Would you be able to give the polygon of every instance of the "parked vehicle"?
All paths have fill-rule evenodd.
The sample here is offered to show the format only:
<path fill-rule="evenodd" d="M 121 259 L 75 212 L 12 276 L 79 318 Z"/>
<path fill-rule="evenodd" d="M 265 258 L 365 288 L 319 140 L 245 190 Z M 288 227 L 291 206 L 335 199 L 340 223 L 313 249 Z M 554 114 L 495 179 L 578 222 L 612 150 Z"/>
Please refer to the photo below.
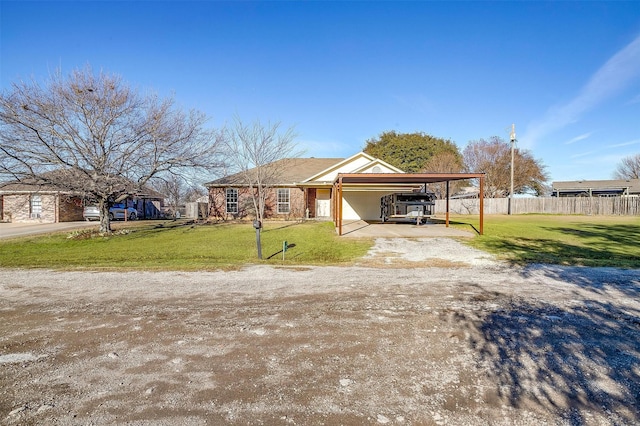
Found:
<path fill-rule="evenodd" d="M 109 220 L 121 220 L 125 218 L 125 211 L 126 209 L 127 219 L 130 220 L 137 220 L 137 211 L 134 207 L 129 207 L 125 208 L 124 204 L 118 203 L 112 206 L 109 210 Z M 93 220 L 100 220 L 100 212 L 97 206 L 90 205 L 85 207 L 83 211 L 83 215 L 84 219 L 88 221 Z"/>
<path fill-rule="evenodd" d="M 381 197 L 381 216 L 382 222 L 391 221 L 409 221 L 417 224 L 426 223 L 430 217 L 434 214 L 435 198 L 435 194 L 428 192 L 413 192 L 409 193 L 395 193 Z"/>
<path fill-rule="evenodd" d="M 97 206 L 89 205 L 90 206 L 85 206 L 83 212 L 83 216 L 86 221 L 95 220 L 99 220 L 100 218 L 100 214 L 99 210 Z"/>
<path fill-rule="evenodd" d="M 128 220 L 137 220 L 137 211 L 134 207 L 129 207 L 125 208 L 124 204 L 118 203 L 112 206 L 109 210 L 109 219 L 112 220 L 125 219 L 125 210 L 127 216 L 126 216 Z"/>

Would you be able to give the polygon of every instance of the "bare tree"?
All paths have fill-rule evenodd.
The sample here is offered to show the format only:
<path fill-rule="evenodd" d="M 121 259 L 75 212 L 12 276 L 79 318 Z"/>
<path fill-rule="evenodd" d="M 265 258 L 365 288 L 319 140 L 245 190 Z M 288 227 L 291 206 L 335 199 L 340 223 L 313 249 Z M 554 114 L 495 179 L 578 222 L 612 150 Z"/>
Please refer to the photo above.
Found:
<path fill-rule="evenodd" d="M 616 179 L 626 180 L 631 179 L 640 179 L 640 154 L 636 154 L 623 158 L 617 166 L 613 176 Z"/>
<path fill-rule="evenodd" d="M 207 192 L 205 188 L 190 181 L 183 176 L 171 174 L 156 178 L 155 177 L 151 185 L 152 188 L 165 196 L 165 204 L 169 207 L 171 214 L 175 217 L 181 206 L 188 202 L 195 201 L 201 197 L 206 196 Z"/>
<path fill-rule="evenodd" d="M 499 137 L 492 137 L 488 141 L 483 139 L 472 141 L 464 148 L 463 155 L 466 167 L 471 172 L 486 172 L 484 197 L 494 198 L 508 196 L 510 191 L 511 146 Z M 545 183 L 548 179 L 545 168 L 540 161 L 535 159 L 529 151 L 516 148 L 514 154 L 514 193 L 522 193 L 532 191 L 541 195 L 545 190 Z"/>
<path fill-rule="evenodd" d="M 260 233 L 265 214 L 267 200 L 274 186 L 281 182 L 280 177 L 288 165 L 287 160 L 300 155 L 296 150 L 297 146 L 295 142 L 296 135 L 292 126 L 281 132 L 281 122 L 263 124 L 258 120 L 246 125 L 240 118 L 236 117 L 232 128 L 228 129 L 225 139 L 226 149 L 226 155 L 233 172 L 239 173 L 242 177 L 240 184 L 248 187 L 256 216 L 255 224 L 258 253 L 258 257 L 262 259 L 261 252 Z"/>
<path fill-rule="evenodd" d="M 204 114 L 193 110 L 186 112 L 176 107 L 173 99 L 160 99 L 155 95 L 142 96 L 128 86 L 119 76 L 103 73 L 95 74 L 89 66 L 72 72 L 67 78 L 57 71 L 43 86 L 35 81 L 14 83 L 10 91 L 0 94 L 0 181 L 7 178 L 19 181 L 55 186 L 63 190 L 79 193 L 97 202 L 101 213 L 100 232 L 111 232 L 108 214 L 109 205 L 120 197 L 140 192 L 150 179 L 166 173 L 180 174 L 198 168 L 210 169 L 217 166 L 216 156 L 220 135 L 205 129 L 206 119 Z"/>
<path fill-rule="evenodd" d="M 429 173 L 458 173 L 464 171 L 464 166 L 462 162 L 460 154 L 456 154 L 449 151 L 442 151 L 437 153 L 427 160 L 423 169 L 422 172 Z M 438 199 L 442 199 L 446 197 L 446 183 L 433 183 L 428 185 L 428 188 L 435 194 Z M 456 193 L 464 183 L 463 181 L 451 181 L 449 189 L 450 193 Z"/>

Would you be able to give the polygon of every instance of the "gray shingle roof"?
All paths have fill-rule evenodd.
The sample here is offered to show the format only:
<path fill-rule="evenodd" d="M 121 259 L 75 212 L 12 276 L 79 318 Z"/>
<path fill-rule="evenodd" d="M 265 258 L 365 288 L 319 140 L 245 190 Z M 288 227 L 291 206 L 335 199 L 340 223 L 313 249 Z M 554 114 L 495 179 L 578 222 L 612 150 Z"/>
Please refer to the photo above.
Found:
<path fill-rule="evenodd" d="M 270 183 L 274 185 L 291 185 L 304 180 L 338 163 L 344 159 L 341 158 L 290 158 L 277 161 L 268 165 L 275 168 L 282 167 L 282 172 L 279 176 L 278 182 Z M 241 173 L 235 173 L 205 184 L 205 186 L 237 186 L 245 184 Z M 256 169 L 251 169 L 250 172 Z"/>
<path fill-rule="evenodd" d="M 622 191 L 629 187 L 629 193 L 634 194 L 640 193 L 640 179 L 631 179 L 629 180 L 591 180 L 569 181 L 561 181 L 553 182 L 552 185 L 553 191 L 567 192 L 584 191 Z"/>

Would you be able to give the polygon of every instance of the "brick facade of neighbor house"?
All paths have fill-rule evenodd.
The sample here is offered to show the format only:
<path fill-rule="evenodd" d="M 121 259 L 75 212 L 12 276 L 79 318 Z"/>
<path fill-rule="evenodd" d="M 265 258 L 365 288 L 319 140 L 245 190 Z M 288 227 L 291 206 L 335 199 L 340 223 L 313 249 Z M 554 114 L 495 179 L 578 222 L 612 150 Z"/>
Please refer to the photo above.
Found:
<path fill-rule="evenodd" d="M 2 220 L 7 222 L 24 223 L 32 222 L 37 223 L 50 223 L 76 221 L 83 220 L 83 206 L 81 198 L 57 193 L 41 193 L 35 192 L 33 193 L 5 194 L 1 195 Z M 38 208 L 34 212 L 33 197 L 39 197 Z"/>
<path fill-rule="evenodd" d="M 60 195 L 58 207 L 58 222 L 63 222 L 80 221 L 84 220 L 83 213 L 84 206 L 82 198 L 72 196 Z"/>
<path fill-rule="evenodd" d="M 70 192 L 55 186 L 55 185 L 16 181 L 0 183 L 0 220 L 6 222 L 25 222 L 48 223 L 79 221 L 84 220 L 83 215 L 84 206 L 92 201 L 80 196 L 79 192 Z M 127 197 L 127 204 L 137 208 L 139 219 L 156 219 L 162 217 L 162 213 L 164 201 L 164 196 L 148 188 L 142 188 L 143 192 L 138 192 Z"/>

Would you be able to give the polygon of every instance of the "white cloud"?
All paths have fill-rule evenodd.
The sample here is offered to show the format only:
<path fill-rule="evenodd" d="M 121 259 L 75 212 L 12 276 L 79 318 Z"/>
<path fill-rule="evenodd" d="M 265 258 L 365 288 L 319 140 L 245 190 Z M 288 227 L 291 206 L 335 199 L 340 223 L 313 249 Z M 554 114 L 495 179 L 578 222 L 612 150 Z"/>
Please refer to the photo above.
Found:
<path fill-rule="evenodd" d="M 631 83 L 634 79 L 640 77 L 640 35 L 614 55 L 601 67 L 593 75 L 575 98 L 566 104 L 550 108 L 542 119 L 529 125 L 522 140 L 528 147 L 533 146 L 540 138 L 577 121 L 583 113 L 591 109 L 608 98 L 618 93 Z"/>
<path fill-rule="evenodd" d="M 607 146 L 607 148 L 615 148 L 633 145 L 640 144 L 640 139 L 635 139 L 637 140 L 634 140 L 622 143 L 610 145 Z"/>
<path fill-rule="evenodd" d="M 567 145 L 572 144 L 579 141 L 584 140 L 590 137 L 592 133 L 593 132 L 589 132 L 575 137 L 564 143 Z"/>
<path fill-rule="evenodd" d="M 581 158 L 584 157 L 594 154 L 598 152 L 598 150 L 593 150 L 587 152 L 576 154 L 570 156 L 571 159 Z"/>

